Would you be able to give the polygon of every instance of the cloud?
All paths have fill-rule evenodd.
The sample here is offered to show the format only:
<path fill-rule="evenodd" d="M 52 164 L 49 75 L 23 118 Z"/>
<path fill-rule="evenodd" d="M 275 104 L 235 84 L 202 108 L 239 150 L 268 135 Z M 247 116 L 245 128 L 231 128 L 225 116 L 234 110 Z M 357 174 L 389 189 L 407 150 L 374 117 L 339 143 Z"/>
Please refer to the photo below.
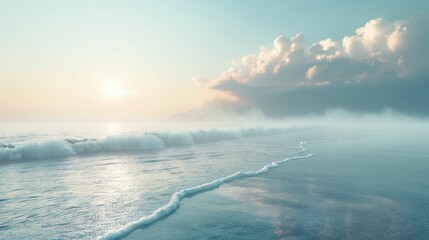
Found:
<path fill-rule="evenodd" d="M 179 121 L 192 121 L 197 119 L 200 121 L 220 121 L 218 122 L 227 121 L 238 121 L 242 122 L 267 120 L 266 116 L 262 113 L 260 109 L 254 108 L 246 103 L 240 100 L 222 99 L 219 98 L 206 102 L 199 108 L 194 109 L 188 112 L 176 114 L 171 117 L 170 120 Z"/>
<path fill-rule="evenodd" d="M 195 75 L 192 79 L 195 85 L 199 87 L 203 87 L 207 85 L 207 84 L 210 80 L 211 79 L 198 75 L 196 77 Z"/>
<path fill-rule="evenodd" d="M 429 115 L 429 95 L 427 91 L 429 87 L 429 17 L 425 14 L 417 14 L 406 20 L 392 21 L 381 18 L 372 20 L 356 30 L 354 35 L 344 37 L 340 43 L 329 38 L 307 46 L 304 35 L 299 34 L 291 38 L 280 36 L 275 39 L 271 47 L 261 46 L 259 53 L 247 55 L 234 62 L 230 68 L 208 83 L 210 88 L 229 93 L 240 102 L 239 113 L 245 109 L 259 109 L 268 116 L 277 117 L 316 114 L 322 114 L 330 109 L 339 108 L 360 112 L 380 112 L 387 108 L 413 115 Z M 219 108 L 234 109 L 236 104 L 229 101 L 217 100 L 215 106 Z M 212 104 L 206 104 L 205 108 L 210 108 Z"/>

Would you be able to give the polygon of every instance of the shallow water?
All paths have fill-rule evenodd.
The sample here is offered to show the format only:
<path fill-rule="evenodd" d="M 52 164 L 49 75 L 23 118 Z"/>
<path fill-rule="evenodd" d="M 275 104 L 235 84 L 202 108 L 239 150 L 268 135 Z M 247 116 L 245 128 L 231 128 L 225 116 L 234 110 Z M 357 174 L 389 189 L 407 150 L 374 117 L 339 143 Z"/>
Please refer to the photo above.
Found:
<path fill-rule="evenodd" d="M 360 125 L 292 129 L 249 136 L 237 135 L 238 128 L 219 129 L 226 132 L 210 135 L 210 143 L 191 134 L 194 143 L 190 144 L 186 128 L 176 126 L 181 134 L 162 139 L 163 135 L 155 135 L 161 138 L 164 144 L 162 148 L 147 149 L 146 141 L 133 137 L 145 131 L 155 131 L 172 134 L 160 126 L 155 130 L 132 126 L 115 138 L 113 149 L 48 158 L 8 160 L 1 163 L 0 188 L 0 239 L 93 239 L 101 236 L 114 238 L 127 236 L 132 239 L 203 238 L 208 239 L 218 237 L 230 239 L 333 238 L 394 238 L 427 236 L 424 226 L 428 223 L 428 210 L 423 204 L 429 200 L 427 191 L 429 184 L 426 175 L 429 169 L 428 129 L 426 125 L 400 124 L 402 125 L 369 127 Z M 314 157 L 285 163 L 261 176 L 236 180 L 224 184 L 212 192 L 203 192 L 190 199 L 185 198 L 177 211 L 161 221 L 133 232 L 132 223 L 141 223 L 144 218 L 169 202 L 173 193 L 227 176 L 239 171 L 255 171 L 266 165 L 289 157 L 304 156 L 309 153 L 315 153 Z M 108 138 L 108 133 L 101 131 L 90 132 L 83 128 L 78 131 L 70 130 L 58 134 L 56 129 L 47 134 L 42 132 L 13 134 L 13 130 L 3 131 L 2 142 L 20 139 L 17 145 L 26 146 L 32 141 L 40 142 L 53 137 L 62 142 L 65 138 L 95 137 L 99 141 Z M 302 152 L 301 141 L 305 141 L 306 152 Z M 168 145 L 170 139 L 182 144 Z M 204 131 L 212 133 L 211 126 L 206 127 Z"/>
<path fill-rule="evenodd" d="M 184 200 L 179 210 L 171 216 L 153 225 L 134 232 L 125 239 L 313 239 L 428 239 L 429 209 L 426 204 L 429 200 L 429 179 L 427 175 L 429 171 L 429 140 L 427 127 L 402 124 L 401 128 L 387 128 L 369 129 L 343 128 L 339 132 L 355 135 L 364 131 L 367 135 L 360 138 L 352 138 L 306 145 L 307 151 L 316 154 L 314 157 L 290 162 L 257 177 L 236 180 L 215 190 Z M 329 139 L 339 134 L 337 129 L 327 128 L 316 133 Z"/>
<path fill-rule="evenodd" d="M 221 134 L 217 131 L 214 138 L 209 138 L 210 142 L 193 135 L 193 140 L 202 140 L 197 144 L 190 144 L 182 139 L 184 129 L 179 134 L 168 132 L 170 138 L 182 144 L 167 146 L 168 142 L 161 148 L 137 150 L 129 147 L 136 147 L 132 133 L 116 136 L 113 149 L 119 151 L 100 151 L 89 153 L 54 156 L 44 154 L 47 158 L 41 157 L 40 152 L 52 151 L 52 146 L 44 144 L 45 140 L 35 137 L 31 140 L 21 141 L 21 146 L 32 147 L 31 155 L 25 155 L 25 150 L 11 149 L 23 152 L 24 159 L 6 159 L 0 166 L 2 173 L 0 177 L 0 239 L 19 239 L 23 238 L 40 239 L 93 239 L 120 230 L 129 223 L 141 219 L 167 203 L 173 193 L 186 188 L 192 187 L 241 171 L 256 170 L 272 161 L 299 154 L 301 150 L 298 140 L 293 137 L 294 131 L 270 132 L 261 134 L 236 137 L 237 129 L 228 129 Z M 55 136 L 61 144 L 60 149 L 74 147 L 55 135 L 48 135 L 47 138 Z M 70 137 L 70 133 L 62 133 L 60 137 L 65 138 Z M 92 134 L 99 139 L 104 139 L 101 135 Z M 10 142 L 15 138 L 2 137 Z M 39 136 L 44 134 L 34 134 L 30 136 Z M 29 135 L 24 133 L 19 138 Z M 32 155 L 39 159 L 31 159 Z M 212 134 L 210 129 L 205 132 Z M 76 138 L 81 137 L 80 132 Z M 30 142 L 35 141 L 36 145 Z"/>

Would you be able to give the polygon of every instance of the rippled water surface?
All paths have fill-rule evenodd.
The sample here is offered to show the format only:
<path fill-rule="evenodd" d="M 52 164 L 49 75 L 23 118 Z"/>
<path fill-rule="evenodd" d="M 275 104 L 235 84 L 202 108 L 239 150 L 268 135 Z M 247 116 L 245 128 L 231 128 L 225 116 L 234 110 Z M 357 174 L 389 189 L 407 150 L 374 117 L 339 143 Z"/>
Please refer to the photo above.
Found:
<path fill-rule="evenodd" d="M 184 188 L 196 186 L 236 172 L 256 170 L 268 163 L 300 154 L 300 137 L 295 136 L 299 130 L 285 132 L 271 133 L 245 137 L 241 136 L 230 138 L 226 135 L 216 135 L 227 139 L 215 139 L 211 142 L 168 146 L 161 148 L 140 150 L 131 148 L 135 142 L 126 139 L 126 144 L 119 143 L 119 147 L 125 147 L 124 151 L 104 151 L 47 158 L 11 160 L 0 163 L 1 172 L 0 179 L 0 239 L 19 239 L 24 237 L 34 239 L 74 239 L 78 238 L 92 239 L 122 228 L 129 223 L 149 214 L 169 201 L 172 194 Z M 12 143 L 18 146 L 43 141 L 42 136 L 62 141 L 70 136 L 69 132 L 45 136 L 39 133 L 17 135 L 10 137 L 11 133 L 4 134 L 2 139 L 4 143 Z M 31 152 L 34 156 L 38 156 L 41 147 L 45 151 L 45 145 L 41 145 Z M 90 133 L 78 133 L 71 136 L 79 140 Z M 102 134 L 91 134 L 98 139 L 103 139 Z M 21 141 L 13 141 L 19 138 L 29 138 L 33 135 L 32 139 L 21 139 Z M 236 128 L 231 130 L 234 134 L 241 128 Z M 136 132 L 132 132 L 121 136 L 129 136 Z M 52 147 L 48 146 L 47 150 L 51 151 Z"/>
<path fill-rule="evenodd" d="M 279 175 L 271 180 L 264 178 L 262 182 L 250 180 L 244 184 L 227 183 L 222 189 L 228 189 L 225 194 L 242 203 L 235 205 L 236 210 L 245 209 L 245 215 L 234 214 L 238 220 L 242 218 L 252 226 L 250 217 L 259 212 L 270 214 L 256 208 L 262 206 L 259 200 L 253 203 L 251 198 L 275 197 L 279 202 L 289 199 L 302 199 L 296 203 L 281 207 L 272 202 L 266 205 L 267 210 L 275 205 L 273 212 L 282 212 L 283 232 L 298 224 L 302 228 L 315 221 L 302 216 L 301 205 L 309 209 L 308 216 L 318 212 L 321 218 L 328 211 L 364 208 L 370 206 L 404 206 L 389 195 L 379 193 L 385 191 L 405 197 L 408 190 L 424 199 L 428 196 L 424 187 L 427 182 L 422 172 L 428 172 L 428 126 L 422 125 L 377 126 L 370 128 L 354 125 L 344 127 L 334 126 L 292 128 L 288 127 L 262 128 L 235 126 L 208 126 L 188 125 L 150 126 L 111 124 L 88 124 L 81 127 L 57 124 L 52 126 L 1 124 L 0 143 L 4 145 L 0 150 L 0 239 L 92 239 L 104 236 L 125 236 L 135 229 L 126 227 L 141 220 L 169 202 L 173 193 L 216 180 L 240 171 L 257 171 L 267 164 L 291 157 L 315 154 L 310 160 L 299 160 L 300 164 L 292 164 L 287 176 L 293 177 L 285 180 Z M 163 233 L 168 234 L 175 229 L 162 222 L 148 228 L 156 231 L 158 226 L 163 226 Z M 269 216 L 253 219 L 269 227 Z M 209 218 L 215 221 L 224 221 L 225 231 L 222 236 L 228 236 L 228 221 Z M 167 219 L 181 217 L 180 213 L 189 208 L 184 207 Z M 299 191 L 300 187 L 306 187 L 306 195 Z M 350 195 L 350 188 L 356 189 L 355 195 Z M 353 139 L 359 139 L 359 144 L 353 144 Z M 222 208 L 218 207 L 218 213 L 222 215 Z M 184 236 L 194 236 L 177 231 Z M 303 144 L 309 149 L 303 152 Z M 332 219 L 328 218 L 325 224 L 329 224 Z M 347 217 L 353 220 L 354 214 Z M 197 224 L 202 218 L 196 218 Z"/>

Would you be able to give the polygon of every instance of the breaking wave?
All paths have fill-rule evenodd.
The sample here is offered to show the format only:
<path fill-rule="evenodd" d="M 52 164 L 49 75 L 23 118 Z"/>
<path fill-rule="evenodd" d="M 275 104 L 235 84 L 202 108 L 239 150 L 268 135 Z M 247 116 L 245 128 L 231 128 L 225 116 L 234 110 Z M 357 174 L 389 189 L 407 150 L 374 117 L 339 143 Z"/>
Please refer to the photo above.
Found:
<path fill-rule="evenodd" d="M 66 156 L 81 154 L 107 152 L 140 151 L 154 150 L 171 147 L 179 146 L 183 146 L 227 140 L 238 139 L 245 137 L 263 136 L 284 133 L 287 129 L 273 128 L 246 128 L 244 129 L 223 130 L 217 129 L 174 132 L 148 132 L 140 134 L 116 135 L 97 140 L 93 138 L 78 139 L 70 138 L 62 140 L 45 140 L 37 142 L 28 143 L 20 146 L 16 146 L 12 144 L 0 144 L 0 161 L 20 160 L 43 159 Z"/>

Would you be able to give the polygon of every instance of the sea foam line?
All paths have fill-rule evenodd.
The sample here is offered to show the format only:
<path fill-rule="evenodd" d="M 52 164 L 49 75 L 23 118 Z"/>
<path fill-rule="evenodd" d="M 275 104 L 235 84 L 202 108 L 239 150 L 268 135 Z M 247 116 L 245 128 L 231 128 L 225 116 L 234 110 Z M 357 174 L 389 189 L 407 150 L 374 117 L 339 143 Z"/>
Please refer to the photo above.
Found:
<path fill-rule="evenodd" d="M 182 146 L 187 146 L 197 144 L 214 142 L 218 141 L 238 139 L 248 137 L 266 136 L 284 133 L 289 129 L 283 128 L 260 128 L 218 129 L 205 129 L 176 132 L 149 132 L 108 136 L 103 139 L 86 138 L 80 140 L 72 138 L 62 140 L 56 139 L 49 139 L 37 142 L 31 142 L 20 146 L 16 146 L 12 144 L 4 144 L 0 143 L 0 161 L 11 161 L 40 159 L 44 159 L 82 154 L 108 152 L 140 151 L 155 150 L 171 147 Z"/>
<path fill-rule="evenodd" d="M 164 217 L 165 217 L 172 213 L 179 208 L 181 200 L 185 198 L 216 188 L 220 186 L 225 183 L 229 182 L 238 178 L 251 177 L 259 175 L 266 172 L 271 168 L 278 167 L 279 165 L 291 160 L 301 159 L 308 158 L 315 155 L 313 154 L 305 154 L 307 155 L 291 157 L 281 160 L 272 163 L 264 166 L 260 169 L 256 171 L 249 171 L 245 172 L 239 171 L 235 173 L 228 176 L 217 179 L 210 182 L 199 185 L 194 187 L 183 189 L 179 191 L 174 193 L 167 204 L 159 208 L 149 215 L 145 216 L 138 220 L 129 223 L 118 230 L 110 232 L 103 236 L 98 237 L 98 239 L 103 240 L 113 240 L 120 239 L 125 237 L 138 228 L 152 224 Z M 300 145 L 301 151 L 298 153 L 302 153 L 306 151 L 304 146 L 305 142 L 301 142 Z"/>

